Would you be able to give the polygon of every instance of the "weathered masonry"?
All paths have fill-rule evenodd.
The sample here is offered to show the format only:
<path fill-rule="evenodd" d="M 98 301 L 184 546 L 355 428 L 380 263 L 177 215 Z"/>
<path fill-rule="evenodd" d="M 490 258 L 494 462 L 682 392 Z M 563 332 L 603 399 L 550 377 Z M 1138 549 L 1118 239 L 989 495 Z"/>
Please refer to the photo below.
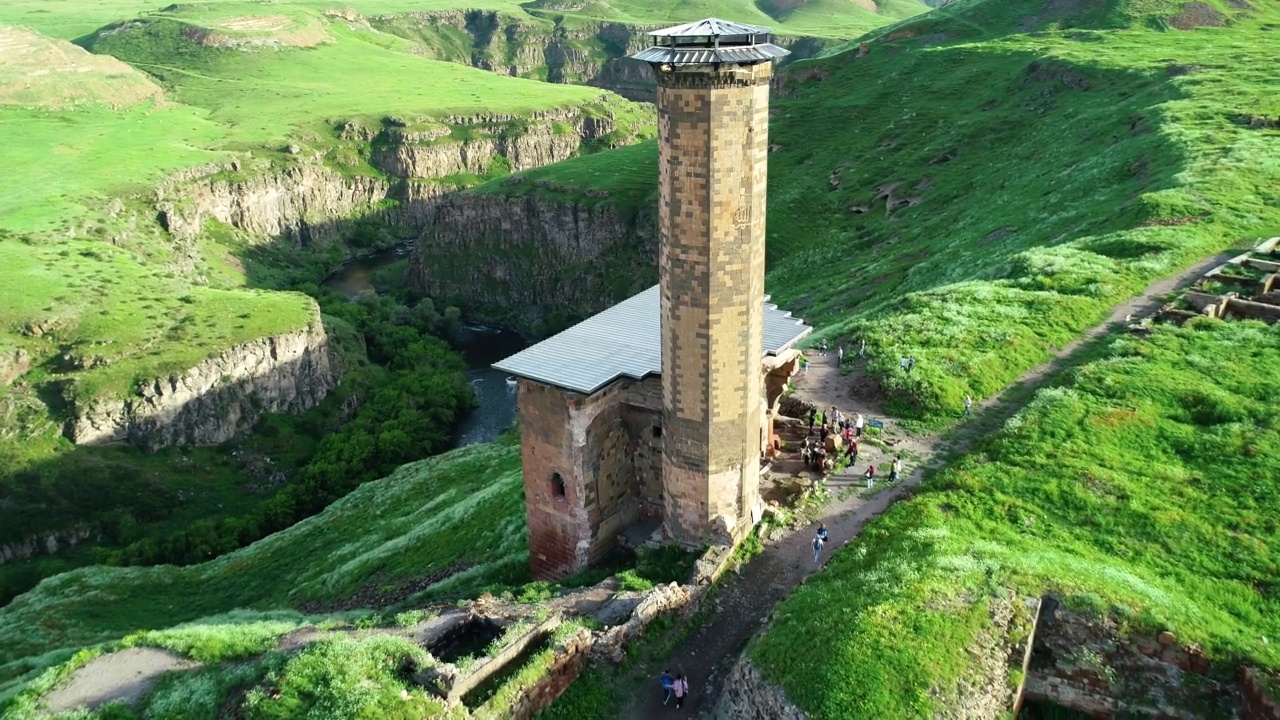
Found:
<path fill-rule="evenodd" d="M 798 362 L 794 346 L 811 328 L 767 302 L 764 285 L 768 102 L 771 61 L 787 53 L 768 42 L 769 29 L 710 19 L 651 33 L 659 44 L 634 56 L 653 65 L 658 81 L 660 211 L 659 285 L 495 365 L 519 378 L 523 465 L 532 569 L 536 578 L 570 575 L 612 549 L 619 534 L 637 523 L 660 523 L 665 539 L 682 544 L 737 543 L 760 516 L 759 469 L 781 393 Z"/>

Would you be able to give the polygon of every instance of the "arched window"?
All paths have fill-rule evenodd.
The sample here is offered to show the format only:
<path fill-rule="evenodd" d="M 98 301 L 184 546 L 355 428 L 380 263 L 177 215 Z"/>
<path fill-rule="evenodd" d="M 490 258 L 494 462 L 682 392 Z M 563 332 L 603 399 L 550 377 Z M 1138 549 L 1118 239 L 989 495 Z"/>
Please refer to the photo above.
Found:
<path fill-rule="evenodd" d="M 551 490 L 553 498 L 558 501 L 563 501 L 566 497 L 566 487 L 564 479 L 559 472 L 553 472 L 550 481 Z"/>

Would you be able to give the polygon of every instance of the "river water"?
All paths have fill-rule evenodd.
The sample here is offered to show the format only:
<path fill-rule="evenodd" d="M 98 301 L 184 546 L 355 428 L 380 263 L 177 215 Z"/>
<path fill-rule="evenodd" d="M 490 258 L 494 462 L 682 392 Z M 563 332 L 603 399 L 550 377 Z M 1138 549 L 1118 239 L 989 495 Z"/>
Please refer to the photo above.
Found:
<path fill-rule="evenodd" d="M 519 333 L 505 328 L 464 321 L 451 344 L 463 354 L 468 366 L 467 377 L 475 392 L 477 407 L 459 421 L 454 438 L 456 447 L 491 441 L 512 425 L 516 416 L 516 388 L 508 383 L 506 375 L 492 368 L 491 364 L 528 347 L 530 343 Z M 401 246 L 372 255 L 353 259 L 323 280 L 322 285 L 354 299 L 362 292 L 373 289 L 372 278 L 378 270 L 406 258 L 410 250 L 409 246 Z"/>

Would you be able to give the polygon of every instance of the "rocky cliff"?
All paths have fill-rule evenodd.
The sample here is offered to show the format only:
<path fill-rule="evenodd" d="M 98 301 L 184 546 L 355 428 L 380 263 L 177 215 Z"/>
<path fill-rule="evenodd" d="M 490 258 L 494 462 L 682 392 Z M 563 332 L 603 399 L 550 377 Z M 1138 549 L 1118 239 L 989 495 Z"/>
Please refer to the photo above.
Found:
<path fill-rule="evenodd" d="M 568 20 L 561 16 L 545 19 L 513 16 L 494 11 L 460 10 L 375 16 L 368 19 L 370 24 L 382 31 L 396 34 L 418 43 L 423 54 L 436 59 L 461 63 L 506 75 L 540 79 L 548 82 L 582 84 L 608 89 L 633 100 L 653 101 L 655 80 L 647 64 L 632 60 L 628 56 L 651 45 L 647 32 L 660 27 L 599 21 Z M 783 36 L 774 40 L 794 53 L 787 62 L 813 56 L 826 45 L 815 38 Z"/>
<path fill-rule="evenodd" d="M 628 141 L 643 129 L 632 122 L 617 123 L 606 100 L 589 106 L 542 111 L 523 116 L 491 115 L 421 119 L 384 118 L 380 126 L 371 127 L 353 122 L 340 123 L 333 144 L 307 150 L 293 145 L 289 161 L 240 160 L 177 174 L 157 189 L 155 202 L 159 220 L 174 239 L 187 244 L 199 235 L 211 219 L 263 240 L 285 240 L 299 246 L 339 242 L 349 230 L 352 219 L 375 216 L 387 222 L 416 229 L 430 204 L 453 189 L 448 185 L 410 181 L 443 179 L 458 175 L 485 176 L 493 172 L 534 168 L 567 159 L 592 146 L 606 147 Z"/>
<path fill-rule="evenodd" d="M 430 295 L 477 305 L 521 310 L 521 324 L 532 324 L 552 313 L 583 317 L 656 283 L 657 247 L 656 208 L 626 209 L 607 203 L 572 197 L 559 200 L 536 194 L 514 196 L 494 193 L 458 193 L 436 202 L 423 217 L 423 232 L 411 254 L 409 281 Z"/>
<path fill-rule="evenodd" d="M 318 313 L 308 327 L 287 334 L 265 337 L 233 347 L 181 373 L 150 380 L 141 385 L 135 395 L 125 398 L 101 398 L 75 405 L 72 418 L 66 423 L 65 434 L 76 444 L 98 444 L 124 441 L 150 451 L 176 444 L 212 445 L 222 443 L 251 427 L 265 413 L 297 413 L 317 405 L 338 382 L 341 374 Z"/>

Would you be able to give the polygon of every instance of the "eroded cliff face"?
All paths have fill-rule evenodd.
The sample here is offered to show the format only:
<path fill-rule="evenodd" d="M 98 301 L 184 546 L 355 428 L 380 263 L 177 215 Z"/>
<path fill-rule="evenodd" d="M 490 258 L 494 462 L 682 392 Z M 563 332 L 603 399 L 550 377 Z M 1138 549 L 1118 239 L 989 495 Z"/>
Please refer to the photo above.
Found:
<path fill-rule="evenodd" d="M 663 26 L 601 22 L 550 20 L 532 21 L 492 11 L 460 10 L 375 16 L 368 19 L 372 27 L 416 41 L 424 54 L 435 59 L 465 64 L 506 75 L 538 79 L 555 83 L 583 84 L 608 89 L 632 100 L 653 101 L 655 94 L 654 78 L 647 64 L 633 60 L 629 56 L 651 45 L 651 39 L 646 33 Z M 792 50 L 787 62 L 814 56 L 826 45 L 813 37 L 775 37 L 775 42 Z"/>
<path fill-rule="evenodd" d="M 339 244 L 355 219 L 375 217 L 389 224 L 406 226 L 412 238 L 433 201 L 453 191 L 448 185 L 417 182 L 465 174 L 484 176 L 494 168 L 524 170 L 571 158 L 590 142 L 608 145 L 616 138 L 628 139 L 633 128 L 621 128 L 606 114 L 583 108 L 562 108 L 520 116 L 494 115 L 436 118 L 419 121 L 387 117 L 375 128 L 348 121 L 338 128 L 334 146 L 315 149 L 290 148 L 294 156 L 285 166 L 268 162 L 239 161 L 187 171 L 173 177 L 155 191 L 159 221 L 176 241 L 189 244 L 205 230 L 207 221 L 216 220 L 263 241 L 285 240 L 298 246 Z"/>
<path fill-rule="evenodd" d="M 265 337 L 233 347 L 181 373 L 144 382 L 135 395 L 125 398 L 101 398 L 76 405 L 64 431 L 74 443 L 83 444 L 126 442 L 150 451 L 176 444 L 211 445 L 222 443 L 251 428 L 264 413 L 300 413 L 318 404 L 340 381 L 341 371 L 317 312 L 309 327 L 285 334 Z"/>
<path fill-rule="evenodd" d="M 424 229 L 412 252 L 408 278 L 415 286 L 432 296 L 459 300 L 466 304 L 522 310 L 522 322 L 531 324 L 554 312 L 580 317 L 598 311 L 657 282 L 657 235 L 656 208 L 625 209 L 606 203 L 570 199 L 558 200 L 535 194 L 520 196 L 461 192 L 440 200 L 424 216 Z"/>

